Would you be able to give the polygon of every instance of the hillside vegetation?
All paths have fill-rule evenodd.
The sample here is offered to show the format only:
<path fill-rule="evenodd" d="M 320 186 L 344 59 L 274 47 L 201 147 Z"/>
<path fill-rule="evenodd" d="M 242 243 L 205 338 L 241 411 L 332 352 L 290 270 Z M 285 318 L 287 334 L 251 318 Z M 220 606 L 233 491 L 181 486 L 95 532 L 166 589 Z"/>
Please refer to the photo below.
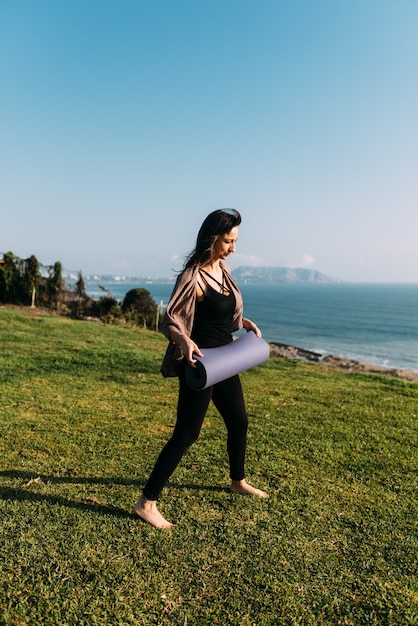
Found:
<path fill-rule="evenodd" d="M 230 494 L 223 422 L 211 407 L 199 439 L 177 469 L 161 499 L 161 511 L 177 525 L 168 531 L 155 530 L 132 516 L 130 510 L 174 424 L 177 380 L 163 380 L 158 370 L 167 343 L 160 334 L 139 328 L 78 321 L 39 312 L 29 313 L 0 308 L 0 485 L 1 489 L 0 572 L 0 623 L 9 626 L 28 624 L 172 625 L 231 624 L 243 626 L 278 624 L 410 625 L 418 623 L 417 532 L 417 385 L 385 376 L 346 373 L 296 361 L 276 359 L 242 375 L 250 421 L 247 479 L 270 494 L 268 502 Z"/>

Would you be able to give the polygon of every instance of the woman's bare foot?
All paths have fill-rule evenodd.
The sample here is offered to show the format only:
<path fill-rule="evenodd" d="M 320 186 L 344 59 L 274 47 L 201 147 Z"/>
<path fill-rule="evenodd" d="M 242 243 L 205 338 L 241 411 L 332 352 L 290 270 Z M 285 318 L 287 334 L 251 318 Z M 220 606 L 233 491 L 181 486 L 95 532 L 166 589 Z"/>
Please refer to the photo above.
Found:
<path fill-rule="evenodd" d="M 260 498 L 269 498 L 267 493 L 248 484 L 245 479 L 242 480 L 232 480 L 230 489 L 234 493 L 245 495 L 252 495 L 256 496 Z"/>
<path fill-rule="evenodd" d="M 156 505 L 156 501 L 147 500 L 142 494 L 139 500 L 134 506 L 131 512 L 136 515 L 149 524 L 156 528 L 169 528 L 175 526 L 168 521 L 162 516 L 158 510 Z"/>

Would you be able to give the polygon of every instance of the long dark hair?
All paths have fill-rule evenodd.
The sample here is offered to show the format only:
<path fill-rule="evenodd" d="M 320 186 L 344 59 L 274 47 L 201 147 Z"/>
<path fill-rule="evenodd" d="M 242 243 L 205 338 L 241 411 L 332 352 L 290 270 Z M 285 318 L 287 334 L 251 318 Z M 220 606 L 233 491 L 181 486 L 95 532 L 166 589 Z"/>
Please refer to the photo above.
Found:
<path fill-rule="evenodd" d="M 199 230 L 195 248 L 187 257 L 184 265 L 184 269 L 191 267 L 195 265 L 203 266 L 209 262 L 213 257 L 215 244 L 218 237 L 229 232 L 241 223 L 241 214 L 235 209 L 220 209 L 212 212 L 206 217 Z"/>

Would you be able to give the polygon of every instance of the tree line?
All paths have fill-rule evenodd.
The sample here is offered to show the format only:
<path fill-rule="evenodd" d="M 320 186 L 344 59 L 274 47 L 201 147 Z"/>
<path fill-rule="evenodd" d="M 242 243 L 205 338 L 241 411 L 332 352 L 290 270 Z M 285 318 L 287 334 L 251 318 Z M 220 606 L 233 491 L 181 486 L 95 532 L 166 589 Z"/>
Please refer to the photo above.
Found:
<path fill-rule="evenodd" d="M 0 261 L 0 303 L 19 306 L 40 307 L 56 311 L 61 314 L 80 319 L 97 319 L 107 323 L 127 323 L 155 329 L 158 328 L 159 309 L 151 294 L 144 288 L 131 289 L 119 303 L 110 292 L 103 289 L 104 294 L 96 301 L 87 294 L 81 270 L 74 286 L 70 287 L 65 284 L 62 273 L 62 264 L 58 261 L 49 266 L 41 264 L 33 254 L 28 259 L 22 259 L 16 256 L 11 252 L 7 252 Z"/>

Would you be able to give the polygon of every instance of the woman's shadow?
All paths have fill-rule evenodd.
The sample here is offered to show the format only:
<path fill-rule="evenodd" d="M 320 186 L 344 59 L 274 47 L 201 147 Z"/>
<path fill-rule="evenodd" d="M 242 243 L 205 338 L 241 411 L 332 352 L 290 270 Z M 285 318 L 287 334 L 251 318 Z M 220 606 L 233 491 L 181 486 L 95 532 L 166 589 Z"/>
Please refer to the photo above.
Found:
<path fill-rule="evenodd" d="M 126 479 L 118 477 L 87 477 L 44 475 L 26 471 L 12 470 L 0 471 L 0 476 L 20 480 L 23 484 L 19 487 L 0 486 L 0 495 L 3 500 L 34 502 L 45 502 L 89 512 L 93 512 L 120 518 L 129 518 L 134 517 L 131 513 L 124 509 L 110 505 L 105 505 L 88 498 L 83 501 L 71 500 L 62 496 L 55 496 L 44 493 L 40 494 L 30 490 L 30 486 L 35 483 L 74 484 L 88 484 L 136 486 L 139 490 L 145 481 L 138 479 Z M 194 485 L 194 484 L 187 485 L 175 483 L 170 483 L 171 487 L 178 489 L 205 490 L 223 492 L 225 488 L 217 486 Z"/>

